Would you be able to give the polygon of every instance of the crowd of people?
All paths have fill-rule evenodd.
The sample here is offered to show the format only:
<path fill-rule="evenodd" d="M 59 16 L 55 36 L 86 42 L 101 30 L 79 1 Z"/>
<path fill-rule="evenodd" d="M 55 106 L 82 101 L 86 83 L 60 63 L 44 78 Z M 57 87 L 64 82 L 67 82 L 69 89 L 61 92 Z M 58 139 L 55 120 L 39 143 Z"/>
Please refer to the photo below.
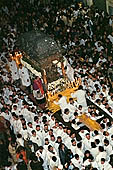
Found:
<path fill-rule="evenodd" d="M 2 39 L 0 42 L 1 47 L 0 56 L 0 168 L 7 170 L 25 170 L 29 169 L 36 170 L 83 170 L 87 169 L 98 170 L 111 170 L 113 167 L 113 136 L 112 132 L 113 128 L 113 75 L 112 71 L 113 65 L 113 18 L 103 11 L 100 11 L 93 7 L 84 7 L 79 8 L 77 4 L 68 5 L 64 4 L 63 7 L 58 5 L 50 4 L 45 7 L 38 1 L 30 1 L 25 0 L 22 4 L 20 0 L 7 1 L 7 4 L 1 8 L 0 12 L 2 16 L 0 19 L 0 35 Z M 67 126 L 57 120 L 49 109 L 40 110 L 27 95 L 31 92 L 31 87 L 32 81 L 29 75 L 29 71 L 21 64 L 17 67 L 16 62 L 9 56 L 14 56 L 14 52 L 19 51 L 16 46 L 15 43 L 20 34 L 26 32 L 30 31 L 36 28 L 50 35 L 63 48 L 63 55 L 67 60 L 69 65 L 73 68 L 72 71 L 75 77 L 81 78 L 82 86 L 79 86 L 78 91 L 72 94 L 68 104 L 66 98 L 67 97 L 60 95 L 58 97 L 58 102 L 54 101 L 56 104 L 60 105 L 63 119 L 67 124 Z M 84 113 L 93 120 L 99 121 L 101 127 L 100 131 L 92 131 L 88 128 L 84 129 L 84 125 L 77 117 L 83 113 Z M 41 79 L 37 78 L 35 79 L 33 89 L 34 97 L 44 100 L 44 93 Z M 109 119 L 98 110 L 96 106 L 100 107 L 103 110 L 112 118 Z M 68 123 L 70 123 L 80 137 L 79 141 L 74 132 L 68 127 Z M 86 99 L 87 97 L 93 104 L 88 106 Z M 20 85 L 25 86 L 25 93 L 20 89 Z M 77 101 L 72 100 L 76 97 Z"/>

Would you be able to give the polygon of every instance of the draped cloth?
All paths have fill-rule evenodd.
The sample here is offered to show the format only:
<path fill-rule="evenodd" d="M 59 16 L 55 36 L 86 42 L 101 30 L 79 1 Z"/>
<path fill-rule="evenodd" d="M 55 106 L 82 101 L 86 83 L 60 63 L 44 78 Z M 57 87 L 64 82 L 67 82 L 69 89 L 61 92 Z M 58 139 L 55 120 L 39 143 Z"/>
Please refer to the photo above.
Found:
<path fill-rule="evenodd" d="M 79 120 L 83 123 L 91 130 L 98 130 L 96 131 L 101 130 L 101 127 L 99 123 L 98 123 L 94 120 L 92 120 L 89 116 L 88 117 L 85 113 L 80 116 L 78 116 Z"/>

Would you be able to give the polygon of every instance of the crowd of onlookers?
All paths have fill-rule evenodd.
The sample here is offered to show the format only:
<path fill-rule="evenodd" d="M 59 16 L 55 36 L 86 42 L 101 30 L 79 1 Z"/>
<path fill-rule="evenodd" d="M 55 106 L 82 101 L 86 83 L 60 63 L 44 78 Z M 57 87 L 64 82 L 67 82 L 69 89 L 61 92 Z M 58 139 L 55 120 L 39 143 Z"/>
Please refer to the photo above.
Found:
<path fill-rule="evenodd" d="M 0 11 L 1 15 L 0 20 L 0 36 L 2 37 L 0 41 L 1 48 L 0 55 L 0 168 L 7 170 L 24 170 L 28 169 L 37 170 L 53 170 L 55 169 L 60 170 L 64 169 L 69 170 L 81 169 L 80 170 L 88 169 L 99 170 L 111 170 L 113 166 L 113 155 L 112 151 L 113 145 L 113 137 L 112 133 L 113 129 L 113 120 L 105 117 L 96 107 L 96 104 L 98 106 L 113 118 L 113 47 L 113 18 L 109 16 L 106 12 L 97 10 L 93 7 L 89 8 L 88 7 L 78 8 L 78 4 L 60 6 L 52 4 L 45 7 L 38 1 L 30 1 L 25 0 L 24 2 L 12 0 L 7 2 L 7 5 L 3 6 Z M 75 77 L 80 77 L 82 81 L 83 90 L 86 90 L 87 98 L 93 102 L 93 105 L 87 106 L 83 106 L 74 101 L 71 97 L 66 108 L 62 111 L 62 115 L 65 122 L 70 123 L 73 128 L 77 131 L 80 138 L 79 140 L 69 127 L 59 123 L 49 110 L 41 110 L 31 101 L 27 95 L 30 91 L 31 82 L 28 70 L 20 64 L 18 68 L 14 60 L 11 61 L 10 54 L 14 55 L 14 52 L 18 50 L 15 43 L 20 34 L 36 28 L 48 34 L 55 39 L 58 44 L 59 42 L 64 50 L 63 55 L 74 69 Z M 101 131 L 92 131 L 87 128 L 84 131 L 84 125 L 79 121 L 78 116 L 82 114 L 84 112 L 92 119 L 98 121 L 98 119 L 101 126 Z M 20 83 L 27 89 L 27 94 L 19 88 Z M 58 96 L 61 98 L 64 96 Z"/>

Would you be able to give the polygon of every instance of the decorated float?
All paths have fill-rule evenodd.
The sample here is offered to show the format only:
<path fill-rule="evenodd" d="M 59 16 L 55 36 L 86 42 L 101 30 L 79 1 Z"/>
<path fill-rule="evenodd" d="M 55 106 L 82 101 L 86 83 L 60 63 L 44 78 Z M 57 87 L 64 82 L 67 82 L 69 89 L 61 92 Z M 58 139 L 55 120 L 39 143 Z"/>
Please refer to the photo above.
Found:
<path fill-rule="evenodd" d="M 29 69 L 29 70 L 32 74 L 32 78 L 36 76 L 38 76 L 42 78 L 44 82 L 47 96 L 48 105 L 49 109 L 55 112 L 60 108 L 54 104 L 53 101 L 56 100 L 59 93 L 63 95 L 66 95 L 68 99 L 70 97 L 70 93 L 74 92 L 78 87 L 80 83 L 80 79 L 76 79 L 76 81 L 74 82 L 70 82 L 66 76 L 65 69 L 64 70 L 65 65 L 65 61 L 62 55 L 63 52 L 59 44 L 51 37 L 42 32 L 36 31 L 38 30 L 33 30 L 33 31 L 25 33 L 22 34 L 18 39 L 16 44 L 19 50 L 19 52 L 17 49 L 13 55 L 11 53 L 11 58 L 15 60 L 17 64 L 21 63 Z"/>

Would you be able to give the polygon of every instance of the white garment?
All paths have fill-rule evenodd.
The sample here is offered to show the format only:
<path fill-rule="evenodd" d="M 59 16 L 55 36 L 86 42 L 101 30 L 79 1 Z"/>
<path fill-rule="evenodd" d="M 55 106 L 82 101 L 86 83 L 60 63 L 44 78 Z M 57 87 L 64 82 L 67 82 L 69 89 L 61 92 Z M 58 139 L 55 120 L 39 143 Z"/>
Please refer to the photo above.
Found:
<path fill-rule="evenodd" d="M 83 161 L 80 157 L 79 159 L 80 160 L 78 160 L 74 158 L 72 158 L 71 161 L 74 166 L 80 168 L 78 169 L 83 169 L 81 168 L 82 166 Z"/>
<path fill-rule="evenodd" d="M 1 116 L 3 116 L 6 120 L 10 121 L 11 117 L 11 113 L 8 113 L 8 114 L 4 112 L 3 111 L 0 115 Z"/>
<path fill-rule="evenodd" d="M 75 101 L 71 104 L 72 103 L 68 103 L 68 108 L 72 114 L 73 113 L 74 113 L 76 109 L 77 105 L 77 102 Z"/>
<path fill-rule="evenodd" d="M 28 131 L 27 129 L 21 129 L 20 134 L 21 134 L 23 139 L 26 140 L 27 140 L 29 136 Z"/>
<path fill-rule="evenodd" d="M 53 153 L 49 151 L 47 151 L 47 156 L 46 154 L 48 161 L 49 165 L 50 163 L 50 162 L 53 156 L 56 156 L 57 158 L 57 153 L 55 149 L 53 147 Z"/>
<path fill-rule="evenodd" d="M 12 79 L 14 80 L 18 80 L 19 79 L 19 75 L 16 63 L 13 59 L 11 62 L 8 62 L 8 65 L 12 75 Z"/>
<path fill-rule="evenodd" d="M 113 44 L 113 36 L 112 35 L 108 35 L 108 37 L 112 44 Z"/>
<path fill-rule="evenodd" d="M 54 101 L 55 104 L 60 106 L 60 107 L 63 112 L 65 108 L 66 110 L 67 106 L 67 101 L 65 96 L 62 96 L 59 100 L 58 102 Z"/>
<path fill-rule="evenodd" d="M 24 142 L 23 138 L 17 138 L 16 141 L 19 146 L 20 146 L 20 145 L 24 147 Z"/>
<path fill-rule="evenodd" d="M 71 94 L 71 95 L 73 98 L 77 98 L 77 100 L 78 104 L 84 106 L 82 107 L 87 107 L 86 99 L 85 94 L 86 96 L 86 92 L 83 90 L 77 90 L 76 92 Z"/>
<path fill-rule="evenodd" d="M 38 153 L 39 155 L 43 160 L 44 162 L 43 161 L 43 166 L 44 170 L 48 170 L 48 162 L 46 154 L 46 150 L 44 148 L 42 152 L 39 151 L 39 149 L 36 153 L 36 157 Z"/>
<path fill-rule="evenodd" d="M 111 106 L 113 110 L 113 100 L 110 99 L 108 102 L 108 103 L 110 106 L 110 108 Z"/>
<path fill-rule="evenodd" d="M 18 132 L 19 134 L 22 128 L 22 125 L 20 119 L 16 120 L 13 121 L 13 126 L 14 132 L 17 136 Z"/>
<path fill-rule="evenodd" d="M 21 70 L 19 67 L 19 75 L 22 82 L 22 85 L 27 87 L 31 85 L 31 83 L 29 75 L 27 68 L 24 67 L 23 66 Z"/>
<path fill-rule="evenodd" d="M 96 157 L 99 153 L 98 147 L 94 148 L 91 148 L 90 153 L 91 151 L 91 153 L 95 160 Z"/>
<path fill-rule="evenodd" d="M 69 122 L 70 121 L 72 117 L 71 113 L 67 114 L 63 114 L 63 116 L 62 116 L 64 121 L 67 122 Z"/>
<path fill-rule="evenodd" d="M 39 136 L 31 136 L 30 140 L 34 143 L 35 143 L 39 146 L 42 146 L 42 142 Z"/>
<path fill-rule="evenodd" d="M 85 147 L 85 150 L 91 150 L 91 142 L 93 142 L 93 141 L 90 137 L 89 141 L 86 137 L 83 142 Z"/>
<path fill-rule="evenodd" d="M 33 120 L 33 113 L 28 110 L 27 108 L 23 108 L 21 112 L 21 113 L 26 120 L 28 122 L 32 122 Z"/>
<path fill-rule="evenodd" d="M 76 152 L 79 156 L 80 157 L 83 159 L 84 156 L 83 149 L 76 148 Z"/>
<path fill-rule="evenodd" d="M 101 158 L 102 158 L 106 159 L 107 155 L 107 154 L 104 150 L 103 152 L 99 152 L 99 153 L 96 158 L 96 162 L 99 163 L 101 162 Z"/>
<path fill-rule="evenodd" d="M 50 164 L 49 168 L 50 166 L 50 170 L 54 170 L 53 169 L 56 165 L 57 167 L 61 164 L 60 161 L 59 157 L 58 156 L 56 157 L 57 159 L 55 163 L 51 158 L 50 163 Z"/>
<path fill-rule="evenodd" d="M 110 164 L 109 164 L 106 160 L 104 164 L 99 163 L 98 166 L 99 166 L 99 170 L 112 170 L 112 168 Z"/>
<path fill-rule="evenodd" d="M 106 151 L 108 156 L 111 155 L 112 151 L 112 146 L 109 144 L 108 146 L 104 146 L 104 150 Z"/>
<path fill-rule="evenodd" d="M 78 147 L 71 144 L 71 147 L 70 148 L 73 154 L 73 155 L 78 154 L 76 150 L 77 148 Z"/>
<path fill-rule="evenodd" d="M 66 73 L 68 78 L 71 82 L 75 81 L 74 76 L 74 69 L 70 66 L 72 65 L 68 64 L 67 67 Z"/>

